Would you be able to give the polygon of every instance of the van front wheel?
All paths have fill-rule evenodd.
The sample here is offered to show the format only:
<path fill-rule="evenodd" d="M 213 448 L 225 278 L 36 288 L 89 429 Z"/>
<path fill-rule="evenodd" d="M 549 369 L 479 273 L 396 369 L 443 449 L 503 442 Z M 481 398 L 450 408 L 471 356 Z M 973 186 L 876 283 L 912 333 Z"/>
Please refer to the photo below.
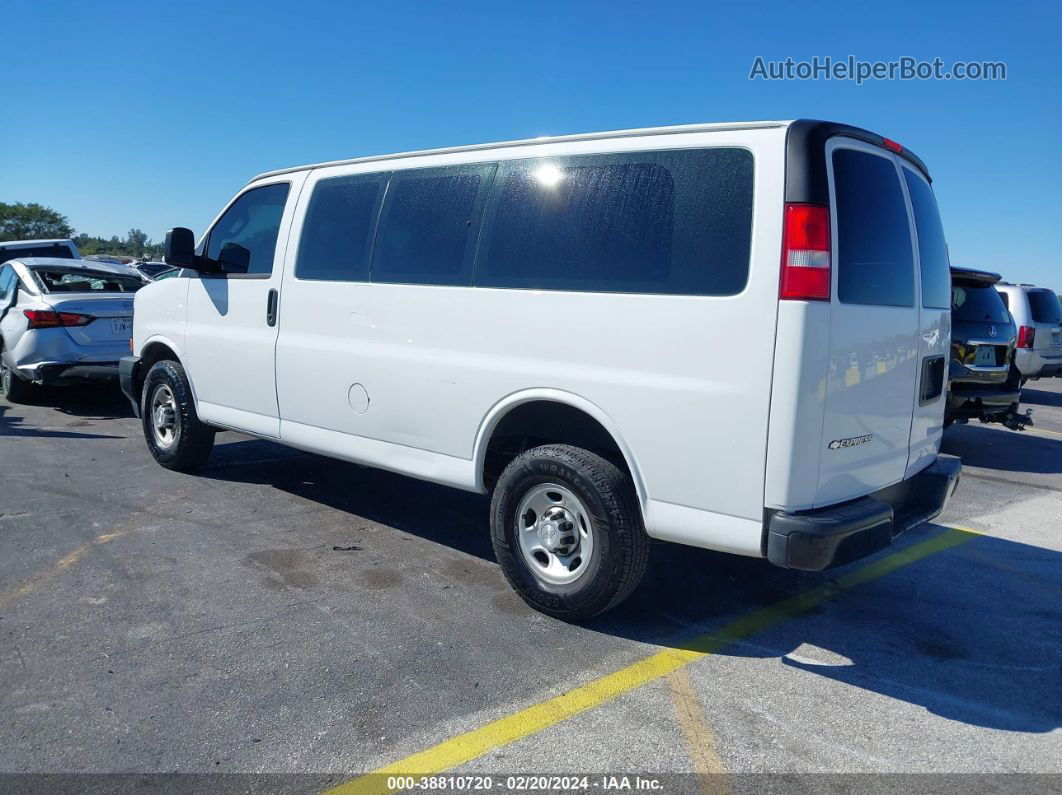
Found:
<path fill-rule="evenodd" d="M 492 540 L 495 554 L 509 583 L 530 606 L 553 617 L 571 621 L 586 620 L 620 603 L 637 587 L 647 566 L 649 546 L 631 480 L 620 468 L 597 454 L 573 446 L 556 444 L 534 448 L 519 455 L 506 467 L 495 486 L 491 507 Z"/>
<path fill-rule="evenodd" d="M 189 471 L 205 464 L 212 450 L 216 431 L 199 420 L 188 380 L 182 366 L 178 362 L 163 360 L 153 365 L 146 376 L 141 397 L 141 414 L 144 434 L 149 450 L 158 463 L 166 468 L 178 471 Z"/>

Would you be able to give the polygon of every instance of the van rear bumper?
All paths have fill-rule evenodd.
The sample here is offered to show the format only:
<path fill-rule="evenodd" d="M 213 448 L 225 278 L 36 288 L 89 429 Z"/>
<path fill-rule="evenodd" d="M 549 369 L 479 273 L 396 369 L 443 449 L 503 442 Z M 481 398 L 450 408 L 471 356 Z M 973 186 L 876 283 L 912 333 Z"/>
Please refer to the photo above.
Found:
<path fill-rule="evenodd" d="M 938 456 L 934 463 L 909 479 L 861 498 L 825 508 L 793 513 L 770 512 L 767 519 L 767 557 L 771 563 L 786 568 L 815 571 L 845 564 L 876 552 L 888 546 L 903 532 L 933 519 L 943 511 L 960 478 L 961 461 L 953 456 Z"/>

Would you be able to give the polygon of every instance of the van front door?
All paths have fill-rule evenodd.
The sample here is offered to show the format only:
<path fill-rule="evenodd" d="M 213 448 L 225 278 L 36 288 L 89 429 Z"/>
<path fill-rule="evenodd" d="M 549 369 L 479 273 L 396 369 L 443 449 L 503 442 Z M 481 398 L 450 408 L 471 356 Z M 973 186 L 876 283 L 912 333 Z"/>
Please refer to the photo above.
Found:
<path fill-rule="evenodd" d="M 247 273 L 207 274 L 192 279 L 188 290 L 186 361 L 201 420 L 259 435 L 279 437 L 279 423 L 274 361 L 284 255 L 294 204 L 305 175 L 299 174 L 269 183 L 259 183 L 237 196 L 217 219 L 200 246 L 206 255 L 215 262 L 225 246 L 245 248 L 248 261 Z"/>
<path fill-rule="evenodd" d="M 947 246 L 933 191 L 926 179 L 903 161 L 899 160 L 910 204 L 912 227 L 915 233 L 915 249 L 920 277 L 919 324 L 919 362 L 910 439 L 910 448 L 906 476 L 911 476 L 930 464 L 938 453 L 943 431 L 943 418 L 951 332 L 951 282 Z"/>
<path fill-rule="evenodd" d="M 900 169 L 893 155 L 885 150 L 840 137 L 830 142 L 827 151 L 831 188 L 834 277 L 831 301 L 830 338 L 816 505 L 826 505 L 862 496 L 904 479 L 908 463 L 914 393 L 919 371 L 919 316 L 912 235 Z"/>

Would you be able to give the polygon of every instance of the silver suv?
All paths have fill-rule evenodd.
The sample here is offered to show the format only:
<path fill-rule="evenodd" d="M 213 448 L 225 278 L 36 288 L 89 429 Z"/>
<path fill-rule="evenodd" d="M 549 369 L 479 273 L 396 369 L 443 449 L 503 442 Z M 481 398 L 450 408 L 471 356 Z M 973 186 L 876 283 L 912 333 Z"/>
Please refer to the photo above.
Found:
<path fill-rule="evenodd" d="M 128 353 L 132 324 L 133 294 L 146 283 L 140 275 L 126 267 L 74 259 L 36 257 L 12 260 L 0 265 L 0 384 L 10 402 L 24 402 L 32 398 L 35 383 L 60 385 L 117 378 L 119 358 Z"/>
<path fill-rule="evenodd" d="M 1062 375 L 1062 306 L 1057 295 L 1051 290 L 1027 284 L 1012 284 L 1001 282 L 995 285 L 1017 326 L 1017 345 L 1014 362 L 1021 376 L 1022 383 L 1029 379 Z"/>

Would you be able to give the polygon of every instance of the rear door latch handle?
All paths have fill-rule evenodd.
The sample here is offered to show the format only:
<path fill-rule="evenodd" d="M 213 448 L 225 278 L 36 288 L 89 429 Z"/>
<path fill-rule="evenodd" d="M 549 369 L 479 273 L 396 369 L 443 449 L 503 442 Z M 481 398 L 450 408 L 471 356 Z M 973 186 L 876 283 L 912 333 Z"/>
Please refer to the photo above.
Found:
<path fill-rule="evenodd" d="M 278 292 L 275 288 L 269 290 L 267 301 L 267 311 L 266 315 L 267 325 L 271 327 L 275 326 L 277 318 L 278 298 Z"/>

